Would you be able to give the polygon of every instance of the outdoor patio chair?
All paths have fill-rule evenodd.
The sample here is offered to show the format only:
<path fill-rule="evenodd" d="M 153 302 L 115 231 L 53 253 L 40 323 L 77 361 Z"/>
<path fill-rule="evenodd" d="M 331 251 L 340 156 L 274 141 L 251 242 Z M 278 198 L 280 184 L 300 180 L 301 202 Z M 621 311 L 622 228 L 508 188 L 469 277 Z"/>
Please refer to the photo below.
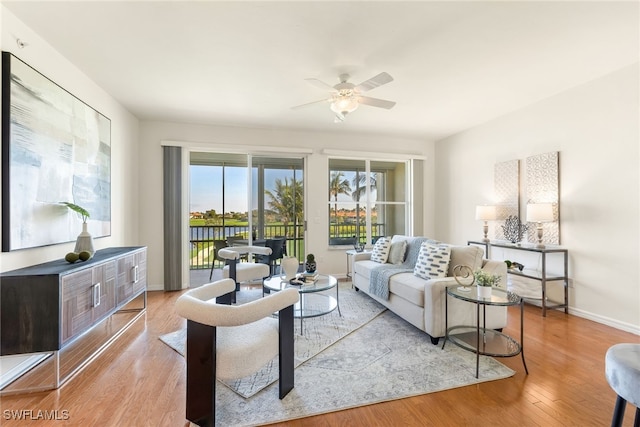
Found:
<path fill-rule="evenodd" d="M 214 240 L 214 256 L 213 260 L 211 264 L 211 268 L 209 280 L 211 280 L 212 279 L 213 271 L 215 267 L 216 261 L 220 261 L 223 265 L 225 264 L 225 260 L 221 258 L 220 258 L 218 254 L 220 250 L 226 248 L 227 244 L 226 240 Z"/>
<path fill-rule="evenodd" d="M 269 277 L 270 273 L 269 265 L 256 262 L 238 262 L 244 257 L 250 258 L 249 255 L 265 255 L 267 256 L 271 254 L 271 249 L 267 247 L 257 246 L 235 246 L 222 249 L 218 252 L 218 256 L 225 260 L 226 264 L 223 269 L 223 277 L 233 279 L 236 284 L 236 292 L 239 291 L 239 284 L 243 282 L 248 282 Z M 231 302 L 235 302 L 235 293 L 230 294 Z"/>
<path fill-rule="evenodd" d="M 267 239 L 264 246 L 270 248 L 272 252 L 270 255 L 259 255 L 256 257 L 256 261 L 261 263 L 268 264 L 270 269 L 270 277 L 276 274 L 277 266 L 279 262 L 286 254 L 286 238 L 281 238 Z"/>

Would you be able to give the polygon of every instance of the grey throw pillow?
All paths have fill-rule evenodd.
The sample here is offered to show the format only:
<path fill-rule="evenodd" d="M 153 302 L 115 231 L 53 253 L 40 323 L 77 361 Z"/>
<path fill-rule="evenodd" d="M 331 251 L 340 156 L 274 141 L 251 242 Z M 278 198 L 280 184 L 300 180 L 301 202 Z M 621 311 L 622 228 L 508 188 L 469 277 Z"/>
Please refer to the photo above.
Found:
<path fill-rule="evenodd" d="M 395 242 L 391 244 L 388 257 L 387 262 L 391 264 L 403 264 L 407 246 L 407 243 L 404 239 L 403 241 Z"/>

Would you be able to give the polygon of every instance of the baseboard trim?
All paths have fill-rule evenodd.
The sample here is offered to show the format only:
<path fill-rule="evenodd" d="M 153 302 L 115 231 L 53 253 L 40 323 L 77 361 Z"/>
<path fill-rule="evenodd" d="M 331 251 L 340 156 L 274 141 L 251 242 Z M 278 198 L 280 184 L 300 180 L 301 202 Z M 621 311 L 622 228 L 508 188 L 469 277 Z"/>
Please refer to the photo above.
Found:
<path fill-rule="evenodd" d="M 636 335 L 640 335 L 640 326 L 618 321 L 618 320 L 613 319 L 582 310 L 569 307 L 569 312 L 570 314 L 612 327 L 621 330 L 632 333 Z"/>

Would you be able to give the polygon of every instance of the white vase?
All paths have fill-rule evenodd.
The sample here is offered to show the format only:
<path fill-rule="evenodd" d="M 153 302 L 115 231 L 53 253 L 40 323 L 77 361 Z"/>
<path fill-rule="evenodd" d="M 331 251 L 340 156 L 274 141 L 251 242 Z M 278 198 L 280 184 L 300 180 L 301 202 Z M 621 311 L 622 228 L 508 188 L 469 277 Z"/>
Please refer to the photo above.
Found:
<path fill-rule="evenodd" d="M 484 299 L 491 298 L 492 292 L 492 287 L 490 286 L 477 286 L 477 295 L 479 299 Z"/>
<path fill-rule="evenodd" d="M 284 257 L 281 261 L 281 272 L 284 276 L 284 280 L 289 280 L 294 279 L 296 275 L 299 267 L 299 263 L 297 257 Z"/>
<path fill-rule="evenodd" d="M 79 253 L 85 251 L 89 252 L 92 257 L 94 253 L 93 240 L 91 234 L 87 230 L 87 223 L 84 221 L 82 231 L 77 238 L 75 247 L 74 252 Z"/>

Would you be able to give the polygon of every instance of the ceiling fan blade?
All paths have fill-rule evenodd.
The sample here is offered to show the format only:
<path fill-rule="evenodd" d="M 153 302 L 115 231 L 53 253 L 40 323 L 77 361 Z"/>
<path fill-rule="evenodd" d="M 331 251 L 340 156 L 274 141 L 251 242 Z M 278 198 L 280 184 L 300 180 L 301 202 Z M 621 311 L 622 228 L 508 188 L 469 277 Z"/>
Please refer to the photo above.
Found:
<path fill-rule="evenodd" d="M 324 99 L 311 102 L 295 106 L 294 106 L 290 108 L 294 110 L 299 109 L 316 104 L 321 103 L 329 102 L 332 101 L 332 98 L 326 98 L 328 99 Z"/>
<path fill-rule="evenodd" d="M 304 79 L 311 84 L 316 87 L 324 90 L 328 90 L 332 92 L 336 92 L 336 89 L 332 86 L 320 80 L 313 78 Z"/>
<path fill-rule="evenodd" d="M 359 103 L 367 105 L 381 108 L 390 109 L 395 106 L 396 102 L 375 98 L 364 96 L 358 96 Z"/>
<path fill-rule="evenodd" d="M 383 72 L 361 83 L 354 88 L 355 91 L 362 93 L 380 86 L 393 81 L 392 75 L 391 77 L 387 72 Z"/>

